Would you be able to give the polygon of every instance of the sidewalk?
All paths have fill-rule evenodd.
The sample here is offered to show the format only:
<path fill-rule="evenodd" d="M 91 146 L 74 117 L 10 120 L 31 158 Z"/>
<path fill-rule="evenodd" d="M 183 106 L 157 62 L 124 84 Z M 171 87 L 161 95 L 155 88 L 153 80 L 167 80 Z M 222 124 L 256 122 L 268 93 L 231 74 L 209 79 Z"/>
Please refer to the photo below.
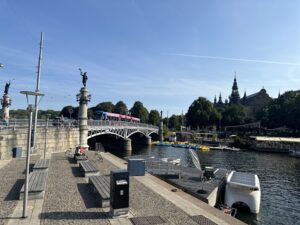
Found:
<path fill-rule="evenodd" d="M 224 214 L 220 211 L 211 207 L 197 199 L 178 189 L 177 192 L 172 192 L 173 186 L 149 174 L 141 177 L 130 177 L 130 205 L 128 218 L 113 219 L 110 217 L 109 208 L 99 208 L 99 202 L 79 170 L 78 165 L 72 163 L 65 158 L 64 153 L 52 154 L 47 183 L 44 199 L 28 201 L 28 218 L 22 220 L 23 201 L 18 201 L 13 213 L 4 220 L 4 224 L 13 225 L 37 225 L 41 224 L 46 225 L 58 224 L 87 225 L 94 224 L 129 225 L 133 224 L 132 220 L 146 220 L 153 217 L 160 219 L 166 224 L 191 225 L 203 224 L 195 220 L 195 216 L 206 220 L 205 224 L 216 225 L 214 224 L 227 225 L 231 224 L 236 225 L 245 224 L 237 220 Z M 112 169 L 119 168 L 127 168 L 126 162 L 109 153 L 102 153 L 103 158 L 103 162 L 94 160 L 94 152 L 88 152 L 89 160 L 93 160 L 102 175 L 108 175 Z"/>

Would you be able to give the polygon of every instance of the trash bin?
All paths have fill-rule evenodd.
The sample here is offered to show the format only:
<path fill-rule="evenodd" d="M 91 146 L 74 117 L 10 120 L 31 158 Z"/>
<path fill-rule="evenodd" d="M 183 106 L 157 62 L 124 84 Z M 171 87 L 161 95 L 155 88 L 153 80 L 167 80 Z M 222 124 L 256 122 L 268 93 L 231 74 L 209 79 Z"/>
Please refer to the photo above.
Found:
<path fill-rule="evenodd" d="M 16 158 L 22 157 L 22 148 L 20 147 L 14 147 L 13 150 L 13 157 Z"/>
<path fill-rule="evenodd" d="M 145 174 L 145 160 L 143 159 L 128 159 L 128 168 L 129 176 L 144 176 Z"/>
<path fill-rule="evenodd" d="M 116 170 L 112 170 L 110 176 L 110 202 L 111 212 L 113 217 L 121 216 L 125 216 L 128 214 L 129 206 L 129 174 L 127 170 L 122 170 L 118 169 Z"/>

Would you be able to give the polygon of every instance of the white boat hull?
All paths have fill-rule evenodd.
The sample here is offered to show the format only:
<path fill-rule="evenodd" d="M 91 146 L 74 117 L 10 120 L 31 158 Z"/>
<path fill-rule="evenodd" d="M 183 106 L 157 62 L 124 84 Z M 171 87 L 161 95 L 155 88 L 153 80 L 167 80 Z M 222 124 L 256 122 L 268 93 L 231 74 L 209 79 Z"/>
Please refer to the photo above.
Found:
<path fill-rule="evenodd" d="M 233 174 L 237 172 L 234 171 L 229 174 L 227 181 L 225 192 L 225 203 L 226 205 L 231 207 L 235 204 L 238 203 L 242 203 L 247 205 L 252 213 L 257 214 L 258 214 L 260 210 L 261 194 L 260 186 L 259 181 L 257 175 L 254 175 L 255 185 L 253 184 L 238 182 L 231 180 Z M 242 174 L 247 174 L 245 173 L 239 173 Z"/>

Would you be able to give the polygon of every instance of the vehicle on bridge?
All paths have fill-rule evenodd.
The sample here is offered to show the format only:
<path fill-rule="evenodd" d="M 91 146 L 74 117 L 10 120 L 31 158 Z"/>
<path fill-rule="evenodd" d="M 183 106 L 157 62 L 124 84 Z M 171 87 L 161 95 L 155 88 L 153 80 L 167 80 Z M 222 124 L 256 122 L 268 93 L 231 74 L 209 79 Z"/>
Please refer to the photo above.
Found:
<path fill-rule="evenodd" d="M 99 110 L 95 111 L 95 116 L 94 116 L 96 120 L 106 120 L 121 121 L 134 122 L 139 123 L 140 121 L 140 119 L 132 116 L 119 114 L 115 113 L 107 112 Z"/>

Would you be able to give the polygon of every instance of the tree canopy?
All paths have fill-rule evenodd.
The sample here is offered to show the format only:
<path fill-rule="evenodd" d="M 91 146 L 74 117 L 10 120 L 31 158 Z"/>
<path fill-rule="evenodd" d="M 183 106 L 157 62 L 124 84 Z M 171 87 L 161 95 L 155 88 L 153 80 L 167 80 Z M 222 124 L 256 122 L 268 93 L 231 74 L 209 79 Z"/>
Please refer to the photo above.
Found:
<path fill-rule="evenodd" d="M 102 102 L 95 106 L 97 107 L 94 107 L 94 110 L 99 110 L 107 112 L 113 112 L 114 108 L 114 104 L 112 102 L 108 101 L 109 102 Z"/>
<path fill-rule="evenodd" d="M 193 128 L 201 127 L 202 128 L 211 125 L 216 124 L 216 123 L 219 119 L 221 116 L 219 112 L 215 109 L 212 103 L 205 98 L 203 97 L 199 97 L 198 99 L 193 102 L 189 108 L 187 113 L 186 115 L 187 125 L 192 127 Z"/>
<path fill-rule="evenodd" d="M 237 125 L 244 124 L 245 122 L 246 117 L 246 113 L 244 107 L 240 105 L 236 104 L 230 104 L 232 105 L 225 106 L 224 110 L 222 114 L 222 125 L 227 126 L 233 125 Z"/>
<path fill-rule="evenodd" d="M 127 115 L 128 113 L 128 109 L 126 105 L 123 101 L 118 101 L 115 105 L 113 109 L 113 112 L 116 113 L 124 115 Z"/>
<path fill-rule="evenodd" d="M 168 126 L 170 129 L 179 130 L 180 128 L 181 123 L 182 125 L 182 119 L 183 119 L 181 115 L 173 115 L 169 118 L 168 122 Z"/>
<path fill-rule="evenodd" d="M 151 110 L 149 114 L 149 116 L 148 123 L 154 125 L 158 126 L 160 122 L 160 113 L 156 110 Z"/>
<path fill-rule="evenodd" d="M 131 115 L 135 117 L 140 118 L 140 119 L 142 123 L 147 123 L 148 121 L 148 114 L 149 116 L 148 110 L 142 105 L 144 104 L 139 101 L 136 101 L 133 106 L 130 110 Z"/>
<path fill-rule="evenodd" d="M 268 106 L 262 109 L 257 115 L 257 119 L 262 121 L 263 126 L 266 126 L 270 128 L 275 128 L 285 126 L 292 129 L 296 130 L 300 130 L 300 91 L 289 91 L 270 102 Z"/>

